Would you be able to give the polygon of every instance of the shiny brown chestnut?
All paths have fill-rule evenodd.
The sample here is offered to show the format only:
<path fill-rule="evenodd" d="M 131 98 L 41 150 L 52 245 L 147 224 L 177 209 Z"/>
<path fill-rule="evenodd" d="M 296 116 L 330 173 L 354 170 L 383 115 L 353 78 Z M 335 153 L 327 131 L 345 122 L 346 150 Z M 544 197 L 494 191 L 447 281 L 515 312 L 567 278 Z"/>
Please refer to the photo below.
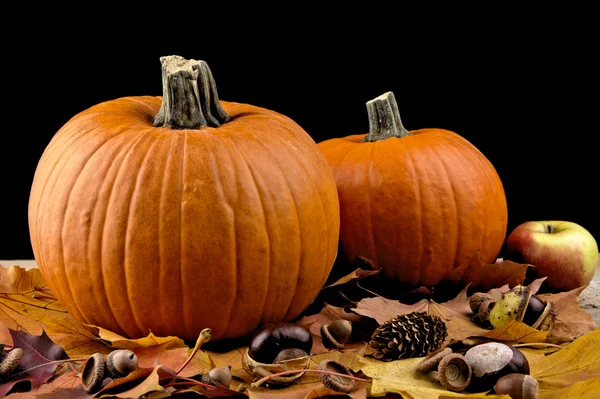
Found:
<path fill-rule="evenodd" d="M 476 345 L 468 349 L 464 355 L 466 360 L 472 368 L 472 378 L 469 388 L 476 390 L 488 390 L 492 388 L 501 377 L 511 373 L 530 374 L 530 368 L 527 359 L 521 351 L 511 345 L 498 342 L 489 342 Z"/>
<path fill-rule="evenodd" d="M 284 349 L 300 349 L 309 354 L 313 344 L 312 334 L 307 329 L 299 325 L 288 322 L 278 322 L 264 325 L 252 335 L 248 353 L 251 358 L 262 363 L 272 363 L 279 353 Z"/>
<path fill-rule="evenodd" d="M 279 322 L 266 325 L 254 333 L 249 346 L 242 358 L 242 366 L 246 372 L 258 379 L 270 376 L 277 373 L 290 370 L 303 370 L 308 368 L 310 363 L 310 353 L 313 342 L 311 333 L 304 327 L 288 322 Z M 281 387 L 289 385 L 303 376 L 304 371 L 293 374 L 273 377 L 269 379 L 268 385 L 275 387 Z"/>

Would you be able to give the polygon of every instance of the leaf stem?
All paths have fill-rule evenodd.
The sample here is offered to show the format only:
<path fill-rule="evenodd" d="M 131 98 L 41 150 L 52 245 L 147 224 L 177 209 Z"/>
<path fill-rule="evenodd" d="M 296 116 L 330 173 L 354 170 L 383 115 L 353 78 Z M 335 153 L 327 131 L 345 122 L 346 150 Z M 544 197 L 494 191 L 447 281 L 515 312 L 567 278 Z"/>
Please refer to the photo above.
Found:
<path fill-rule="evenodd" d="M 175 373 L 178 374 L 188 365 L 199 350 L 202 345 L 207 342 L 211 339 L 211 328 L 206 328 L 201 331 L 194 348 L 187 360 L 186 360 Z"/>
<path fill-rule="evenodd" d="M 253 388 L 257 388 L 265 382 L 272 378 L 285 375 L 292 374 L 311 372 L 322 374 L 326 374 L 338 376 L 343 377 L 362 382 L 370 383 L 373 380 L 369 379 L 365 379 L 353 376 L 353 375 L 325 370 L 309 369 L 297 369 L 295 370 L 289 370 L 268 375 L 252 383 L 251 386 Z"/>
<path fill-rule="evenodd" d="M 26 373 L 37 368 L 43 367 L 54 364 L 73 363 L 71 362 L 85 361 L 88 359 L 86 358 L 76 358 L 74 359 L 64 359 L 46 362 L 46 363 L 39 364 L 30 368 L 23 370 L 20 371 L 11 375 L 11 377 L 18 376 L 18 375 Z"/>

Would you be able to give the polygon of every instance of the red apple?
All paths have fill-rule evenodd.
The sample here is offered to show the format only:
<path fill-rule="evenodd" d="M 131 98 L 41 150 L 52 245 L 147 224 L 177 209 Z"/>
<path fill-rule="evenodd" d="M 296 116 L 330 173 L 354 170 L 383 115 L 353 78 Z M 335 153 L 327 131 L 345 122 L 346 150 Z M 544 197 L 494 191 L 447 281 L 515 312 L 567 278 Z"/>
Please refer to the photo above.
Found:
<path fill-rule="evenodd" d="M 531 221 L 520 224 L 508 235 L 506 245 L 508 258 L 519 258 L 524 262 L 533 266 L 532 270 L 538 277 L 547 277 L 545 283 L 552 289 L 558 291 L 566 291 L 588 285 L 593 278 L 598 264 L 599 251 L 597 242 L 588 230 L 574 222 L 550 220 L 548 221 Z"/>

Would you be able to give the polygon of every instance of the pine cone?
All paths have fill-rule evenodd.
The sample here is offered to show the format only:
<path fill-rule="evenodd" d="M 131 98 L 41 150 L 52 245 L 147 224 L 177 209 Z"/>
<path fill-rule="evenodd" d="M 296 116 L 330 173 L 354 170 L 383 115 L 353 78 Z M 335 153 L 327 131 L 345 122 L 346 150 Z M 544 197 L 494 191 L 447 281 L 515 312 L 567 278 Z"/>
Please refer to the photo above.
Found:
<path fill-rule="evenodd" d="M 399 315 L 379 326 L 373 333 L 369 345 L 377 351 L 373 355 L 374 358 L 384 361 L 389 361 L 415 357 L 422 357 L 440 348 L 447 337 L 447 328 L 445 322 L 440 317 L 422 312 L 414 312 L 406 314 Z"/>

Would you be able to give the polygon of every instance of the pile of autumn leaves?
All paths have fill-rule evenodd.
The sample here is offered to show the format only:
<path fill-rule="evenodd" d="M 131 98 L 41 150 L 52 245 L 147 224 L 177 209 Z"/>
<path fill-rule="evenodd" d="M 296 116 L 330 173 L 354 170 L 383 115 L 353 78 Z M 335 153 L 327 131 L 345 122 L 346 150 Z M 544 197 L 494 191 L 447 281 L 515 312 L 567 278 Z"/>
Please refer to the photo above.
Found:
<path fill-rule="evenodd" d="M 246 347 L 232 344 L 228 347 L 206 344 L 195 354 L 192 349 L 195 343 L 185 342 L 177 337 L 157 337 L 152 334 L 140 339 L 127 339 L 98 327 L 83 325 L 72 318 L 50 292 L 37 269 L 26 270 L 16 266 L 0 265 L 0 345 L 1 349 L 22 348 L 24 354 L 18 369 L 8 376 L 0 377 L 0 397 L 19 398 L 140 398 L 189 397 L 293 398 L 344 397 L 435 398 L 454 397 L 509 398 L 488 393 L 456 393 L 445 390 L 432 373 L 420 373 L 416 368 L 422 357 L 383 362 L 369 356 L 369 337 L 374 328 L 397 315 L 418 311 L 443 317 L 448 329 L 448 340 L 469 345 L 484 341 L 500 341 L 518 346 L 530 363 L 531 373 L 540 383 L 540 398 L 592 398 L 600 389 L 600 330 L 588 313 L 579 308 L 578 297 L 583 288 L 555 294 L 539 294 L 540 299 L 554 302 L 557 321 L 550 331 L 539 331 L 519 322 L 513 322 L 493 330 L 486 329 L 472 322 L 468 296 L 474 292 L 488 292 L 496 298 L 524 279 L 527 266 L 505 260 L 502 266 L 481 264 L 475 260 L 455 270 L 443 290 L 457 289 L 446 301 L 424 288 L 408 291 L 394 297 L 384 292 L 374 292 L 374 287 L 379 287 L 379 272 L 371 269 L 368 261 L 325 287 L 311 308 L 295 322 L 309 330 L 314 335 L 309 369 L 315 369 L 322 360 L 331 359 L 345 366 L 359 379 L 353 392 L 346 394 L 324 387 L 317 372 L 308 372 L 297 382 L 288 387 L 276 389 L 252 383 L 254 379 L 242 368 L 242 357 Z M 80 366 L 93 353 L 107 354 L 116 349 L 131 349 L 139 358 L 139 368 L 126 377 L 113 380 L 96 393 L 88 394 L 81 384 Z M 351 320 L 354 329 L 352 337 L 342 350 L 327 349 L 320 339 L 320 327 L 340 319 Z M 230 365 L 234 381 L 229 388 L 207 386 L 200 383 L 200 376 L 212 368 Z M 535 294 L 540 288 L 544 279 L 537 279 L 528 284 Z M 194 357 L 185 365 L 192 353 Z"/>

